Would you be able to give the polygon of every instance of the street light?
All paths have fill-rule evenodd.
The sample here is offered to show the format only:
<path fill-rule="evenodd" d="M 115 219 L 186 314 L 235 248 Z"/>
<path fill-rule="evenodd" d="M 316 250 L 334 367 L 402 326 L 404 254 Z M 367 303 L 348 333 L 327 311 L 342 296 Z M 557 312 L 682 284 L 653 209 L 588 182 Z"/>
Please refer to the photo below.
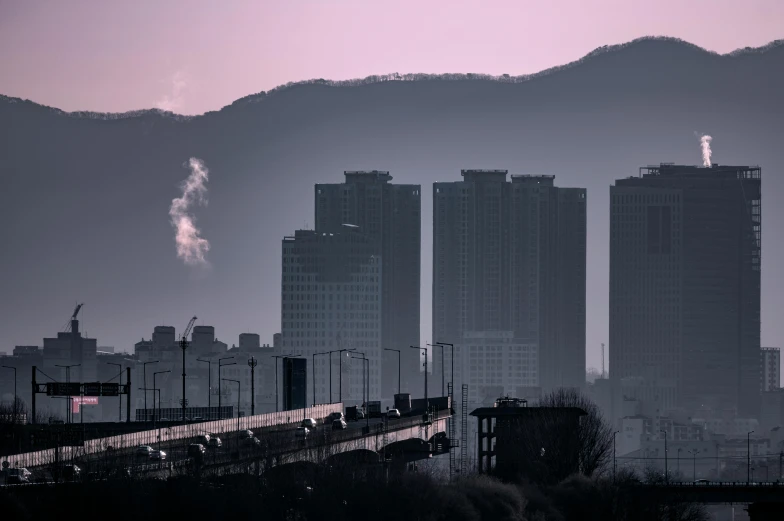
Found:
<path fill-rule="evenodd" d="M 240 424 L 240 407 L 241 387 L 241 383 L 239 380 L 229 379 L 221 379 L 223 380 L 232 382 L 237 383 L 238 387 L 238 397 L 237 420 L 237 435 L 239 438 Z M 226 365 L 230 365 L 232 364 L 228 364 Z"/>
<path fill-rule="evenodd" d="M 335 351 L 339 353 L 339 402 L 343 403 L 342 402 L 342 360 L 343 356 L 342 353 L 347 352 L 355 352 L 357 348 L 352 348 L 350 349 L 340 349 Z"/>
<path fill-rule="evenodd" d="M 450 343 L 442 342 L 437 342 L 435 343 L 442 346 L 449 346 L 451 349 L 451 377 L 452 389 L 453 397 L 455 392 L 454 385 L 454 344 Z M 443 361 L 443 347 L 442 349 L 442 363 Z"/>
<path fill-rule="evenodd" d="M 425 347 L 414 346 L 410 346 L 410 348 L 424 351 L 425 360 L 424 365 L 425 370 L 424 373 L 424 383 L 425 387 L 424 391 L 425 395 L 424 397 L 426 402 L 426 411 L 430 410 L 429 409 L 428 392 L 428 387 L 427 383 L 428 377 L 428 367 L 427 352 L 427 348 Z"/>
<path fill-rule="evenodd" d="M 4 368 L 10 369 L 14 371 L 14 394 L 13 417 L 13 423 L 16 424 L 18 420 L 17 415 L 17 403 L 18 399 L 17 394 L 17 374 L 16 367 L 3 365 L 1 366 Z"/>
<path fill-rule="evenodd" d="M 693 481 L 697 482 L 696 481 L 696 455 L 701 452 L 701 451 L 697 449 L 692 449 L 694 450 L 689 450 L 687 451 L 693 455 Z"/>
<path fill-rule="evenodd" d="M 621 431 L 614 431 L 613 434 L 613 481 L 615 484 L 616 476 L 616 468 L 617 470 L 616 457 L 617 452 L 616 449 L 616 435 Z"/>
<path fill-rule="evenodd" d="M 218 412 L 219 420 L 223 419 L 222 418 L 222 412 L 221 408 L 222 402 L 221 374 L 221 369 L 223 366 L 236 365 L 236 361 L 228 364 L 221 364 L 222 360 L 233 359 L 236 357 L 232 356 L 230 357 L 224 357 L 218 359 L 219 373 L 219 401 Z"/>
<path fill-rule="evenodd" d="M 157 391 L 159 394 L 159 403 L 160 401 L 160 390 L 158 389 L 151 389 L 140 387 L 139 390 L 144 390 L 145 392 L 149 391 L 153 391 L 154 395 L 153 396 L 153 403 L 155 403 L 155 392 Z M 153 413 L 153 430 L 155 430 L 155 417 Z M 146 409 L 145 411 L 145 419 L 146 417 Z"/>
<path fill-rule="evenodd" d="M 352 356 L 350 357 L 363 360 L 363 367 L 367 363 L 366 369 L 367 373 L 367 392 L 364 388 L 362 392 L 367 394 L 367 399 L 363 398 L 365 402 L 365 409 L 366 425 L 369 430 L 369 410 L 368 406 L 369 398 L 369 360 L 364 356 L 360 357 L 356 356 Z M 365 379 L 363 374 L 363 387 L 365 387 Z"/>
<path fill-rule="evenodd" d="M 60 365 L 55 364 L 55 367 L 60 367 L 65 369 L 66 377 L 66 383 L 70 383 L 70 369 L 73 367 L 78 367 L 82 364 Z M 67 418 L 67 423 L 72 423 L 72 410 L 71 412 L 72 404 L 72 397 L 69 395 L 67 398 L 67 407 L 68 407 L 66 416 Z M 83 404 L 80 403 L 80 422 L 82 418 L 83 408 Z"/>
<path fill-rule="evenodd" d="M 750 454 L 750 434 L 754 433 L 756 431 L 752 430 L 747 433 L 747 484 L 750 483 L 751 479 Z"/>
<path fill-rule="evenodd" d="M 159 363 L 159 360 L 144 362 L 143 367 L 144 389 L 147 389 L 146 376 L 146 365 L 151 364 Z M 144 397 L 145 417 L 146 419 L 147 411 L 147 390 L 145 390 Z"/>
<path fill-rule="evenodd" d="M 258 362 L 255 357 L 251 356 L 251 358 L 247 360 L 248 365 L 251 369 L 251 416 L 255 416 L 255 367 L 257 366 Z"/>
<path fill-rule="evenodd" d="M 317 405 L 316 404 L 316 394 L 315 361 L 315 356 L 319 355 L 323 355 L 330 354 L 330 352 L 326 352 L 312 353 L 312 375 L 313 397 L 313 406 Z M 330 370 L 331 372 L 331 365 Z"/>
<path fill-rule="evenodd" d="M 122 420 L 122 394 L 118 392 L 118 421 L 121 422 Z M 106 362 L 108 366 L 109 365 L 117 366 L 120 372 L 118 376 L 120 377 L 119 386 L 122 386 L 122 363 Z"/>
<path fill-rule="evenodd" d="M 157 388 L 156 383 L 156 378 L 157 374 L 169 373 L 172 371 L 170 370 L 166 370 L 164 371 L 154 372 L 153 377 L 154 382 L 153 386 L 153 390 L 154 394 Z M 153 422 L 155 422 L 156 418 L 156 410 L 155 403 L 153 403 Z M 159 391 L 158 400 L 158 413 L 159 415 L 160 405 L 160 393 Z"/>
<path fill-rule="evenodd" d="M 664 442 L 665 464 L 665 480 L 666 484 L 669 484 L 668 463 L 668 458 L 667 437 L 667 433 L 664 429 L 659 431 L 664 434 Z"/>
<path fill-rule="evenodd" d="M 678 448 L 677 449 L 677 472 L 679 475 L 680 471 L 680 454 L 683 449 L 680 447 Z"/>
<path fill-rule="evenodd" d="M 384 350 L 397 352 L 398 356 L 398 394 L 402 393 L 401 392 L 401 350 L 397 349 L 388 348 L 384 348 Z"/>
<path fill-rule="evenodd" d="M 207 359 L 208 360 L 197 358 L 197 361 L 208 363 L 208 417 L 211 407 L 211 360 Z M 209 419 L 213 419 L 210 416 Z"/>

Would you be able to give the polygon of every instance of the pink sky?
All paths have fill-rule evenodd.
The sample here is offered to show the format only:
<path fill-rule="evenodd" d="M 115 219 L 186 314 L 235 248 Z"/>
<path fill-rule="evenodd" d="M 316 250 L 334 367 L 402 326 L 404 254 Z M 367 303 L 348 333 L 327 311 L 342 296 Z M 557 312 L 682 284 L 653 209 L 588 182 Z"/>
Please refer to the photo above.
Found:
<path fill-rule="evenodd" d="M 188 115 L 221 108 L 243 96 L 288 82 L 314 78 L 345 79 L 394 72 L 474 72 L 515 75 L 534 72 L 574 60 L 602 45 L 622 43 L 644 35 L 675 36 L 722 54 L 741 47 L 762 45 L 784 36 L 784 1 L 780 0 L 400 0 L 259 0 L 255 1 L 159 0 L 112 1 L 100 0 L 0 0 L 0 93 L 25 98 L 67 110 L 122 111 L 160 106 Z"/>

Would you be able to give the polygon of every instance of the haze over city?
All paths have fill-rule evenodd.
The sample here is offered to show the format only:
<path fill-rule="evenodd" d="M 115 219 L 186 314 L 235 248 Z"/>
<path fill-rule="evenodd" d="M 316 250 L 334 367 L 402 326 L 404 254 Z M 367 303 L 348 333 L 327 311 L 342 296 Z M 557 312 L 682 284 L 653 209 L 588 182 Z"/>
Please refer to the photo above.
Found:
<path fill-rule="evenodd" d="M 428 519 L 544 519 L 767 520 L 784 516 L 784 389 L 781 385 L 784 293 L 784 152 L 781 125 L 784 115 L 784 4 L 776 1 L 402 1 L 387 5 L 359 0 L 66 2 L 0 2 L 0 342 L 0 501 L 13 505 L 13 518 L 44 516 L 67 495 L 87 516 L 134 496 L 138 504 L 118 519 L 154 518 L 176 503 L 188 519 L 264 513 L 272 518 L 401 519 L 412 509 Z"/>

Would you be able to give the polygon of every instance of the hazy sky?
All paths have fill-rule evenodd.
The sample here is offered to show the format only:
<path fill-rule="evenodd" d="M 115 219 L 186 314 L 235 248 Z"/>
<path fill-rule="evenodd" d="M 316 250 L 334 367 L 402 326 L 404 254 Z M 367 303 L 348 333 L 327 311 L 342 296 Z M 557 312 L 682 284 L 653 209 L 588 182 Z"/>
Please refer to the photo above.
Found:
<path fill-rule="evenodd" d="M 744 46 L 759 46 L 784 36 L 784 1 L 780 0 L 423 0 L 383 2 L 376 0 L 225 0 L 139 0 L 123 2 L 119 0 L 0 0 L 0 93 L 29 99 L 66 110 L 122 111 L 157 106 L 190 115 L 220 108 L 240 97 L 292 81 L 316 78 L 343 79 L 395 72 L 469 72 L 523 74 L 569 62 L 602 45 L 625 42 L 644 35 L 675 36 L 722 54 Z"/>

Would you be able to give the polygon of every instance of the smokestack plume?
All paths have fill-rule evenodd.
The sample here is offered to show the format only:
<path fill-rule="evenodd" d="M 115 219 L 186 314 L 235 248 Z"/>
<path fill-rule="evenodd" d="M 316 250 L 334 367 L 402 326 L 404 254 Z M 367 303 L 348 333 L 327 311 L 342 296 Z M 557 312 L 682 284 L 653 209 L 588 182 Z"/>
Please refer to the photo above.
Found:
<path fill-rule="evenodd" d="M 208 170 L 201 159 L 191 157 L 187 165 L 191 171 L 189 176 L 181 185 L 183 193 L 181 197 L 173 199 L 169 212 L 171 223 L 176 231 L 175 237 L 177 256 L 187 265 L 191 266 L 208 265 L 205 256 L 210 248 L 209 242 L 200 235 L 200 231 L 195 225 L 195 219 L 189 212 L 190 207 L 195 204 L 207 206 L 207 190 L 205 184 L 208 180 Z"/>
<path fill-rule="evenodd" d="M 711 157 L 712 153 L 710 145 L 712 138 L 710 135 L 702 135 L 700 138 L 700 142 L 702 151 L 703 165 L 705 167 L 711 167 Z"/>

